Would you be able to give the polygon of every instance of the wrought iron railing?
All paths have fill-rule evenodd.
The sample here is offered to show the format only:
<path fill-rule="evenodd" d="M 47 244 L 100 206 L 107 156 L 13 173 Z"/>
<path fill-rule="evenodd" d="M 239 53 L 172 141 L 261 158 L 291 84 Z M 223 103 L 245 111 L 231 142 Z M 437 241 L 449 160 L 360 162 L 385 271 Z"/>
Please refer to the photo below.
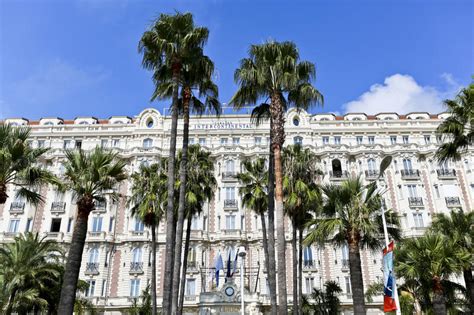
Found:
<path fill-rule="evenodd" d="M 237 206 L 237 200 L 235 199 L 227 199 L 225 200 L 224 201 L 224 208 L 236 208 Z"/>
<path fill-rule="evenodd" d="M 23 213 L 25 205 L 25 203 L 23 202 L 12 202 L 10 208 L 10 212 L 13 213 Z"/>
<path fill-rule="evenodd" d="M 130 273 L 143 273 L 143 262 L 131 262 L 130 265 Z"/>
<path fill-rule="evenodd" d="M 450 207 L 457 207 L 461 205 L 459 197 L 446 197 L 445 200 L 447 206 Z"/>
<path fill-rule="evenodd" d="M 412 207 L 422 207 L 423 205 L 423 201 L 422 197 L 409 197 L 408 200 L 409 206 Z"/>
<path fill-rule="evenodd" d="M 66 203 L 64 202 L 53 202 L 51 206 L 51 212 L 54 213 L 61 213 L 65 211 L 65 207 Z"/>
<path fill-rule="evenodd" d="M 441 169 L 437 169 L 437 173 L 438 177 L 442 177 L 440 178 L 447 177 L 454 177 L 456 176 L 456 172 L 455 169 L 447 169 L 443 168 Z"/>
<path fill-rule="evenodd" d="M 401 174 L 402 178 L 419 178 L 420 176 L 419 170 L 415 169 L 403 169 L 405 170 L 401 170 Z"/>
<path fill-rule="evenodd" d="M 331 179 L 343 179 L 348 178 L 348 172 L 346 171 L 330 171 L 329 174 Z"/>
<path fill-rule="evenodd" d="M 88 274 L 99 274 L 99 263 L 95 262 L 90 263 L 89 261 L 87 264 L 86 262 L 86 269 L 85 273 Z"/>

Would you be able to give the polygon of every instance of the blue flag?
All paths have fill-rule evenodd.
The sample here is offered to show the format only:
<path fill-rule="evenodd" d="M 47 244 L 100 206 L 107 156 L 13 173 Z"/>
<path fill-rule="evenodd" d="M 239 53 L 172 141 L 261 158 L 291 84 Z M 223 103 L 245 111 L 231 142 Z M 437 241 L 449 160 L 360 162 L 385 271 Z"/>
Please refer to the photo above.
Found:
<path fill-rule="evenodd" d="M 227 264 L 226 283 L 227 281 L 227 279 L 232 277 L 231 272 L 231 254 L 229 250 L 229 252 Z"/>
<path fill-rule="evenodd" d="M 216 258 L 215 262 L 216 276 L 216 285 L 218 288 L 219 284 L 219 274 L 220 270 L 224 268 L 222 257 L 220 252 Z"/>

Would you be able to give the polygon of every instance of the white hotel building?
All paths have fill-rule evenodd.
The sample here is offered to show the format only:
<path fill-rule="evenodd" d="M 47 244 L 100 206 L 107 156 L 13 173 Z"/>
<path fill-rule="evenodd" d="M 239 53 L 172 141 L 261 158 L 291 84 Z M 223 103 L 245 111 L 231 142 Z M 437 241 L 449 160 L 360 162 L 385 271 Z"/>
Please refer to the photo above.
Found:
<path fill-rule="evenodd" d="M 387 155 L 393 156 L 393 162 L 379 184 L 388 190 L 384 196 L 386 205 L 399 215 L 405 236 L 422 235 L 435 213 L 447 212 L 454 208 L 472 211 L 474 204 L 474 156 L 472 147 L 460 162 L 439 165 L 433 156 L 441 140 L 435 133 L 437 127 L 447 114 L 412 113 L 405 115 L 382 113 L 373 116 L 357 113 L 336 116 L 331 114 L 311 114 L 289 110 L 286 115 L 286 144 L 299 143 L 313 151 L 319 157 L 318 168 L 324 172 L 323 182 L 339 182 L 349 176 L 360 175 L 365 180 L 376 177 L 380 160 Z M 215 282 L 210 276 L 209 268 L 213 268 L 216 255 L 220 252 L 224 262 L 242 245 L 246 247 L 245 274 L 247 313 L 256 314 L 268 309 L 269 301 L 259 219 L 251 210 L 242 208 L 238 192 L 239 183 L 234 176 L 239 171 L 242 159 L 268 155 L 269 125 L 254 126 L 246 114 L 227 114 L 217 118 L 213 116 L 192 117 L 190 128 L 191 143 L 197 143 L 212 152 L 216 165 L 215 170 L 218 186 L 215 197 L 192 223 L 191 250 L 186 282 L 185 303 L 186 312 L 193 314 L 236 314 L 239 310 L 240 293 L 240 278 L 237 271 L 235 292 L 228 297 L 224 289 L 229 285 L 221 278 L 219 288 L 215 289 Z M 130 215 L 124 199 L 119 202 L 99 204 L 91 214 L 80 276 L 90 284 L 87 294 L 96 306 L 108 314 L 124 312 L 145 287 L 151 277 L 150 256 L 150 234 L 146 227 Z M 136 171 L 140 163 L 151 162 L 168 153 L 171 119 L 150 107 L 135 117 L 115 116 L 105 120 L 82 116 L 70 121 L 57 118 L 44 118 L 34 122 L 24 119 L 6 119 L 4 123 L 31 126 L 31 146 L 51 148 L 41 162 L 59 175 L 63 170 L 64 149 L 81 147 L 86 150 L 99 146 L 117 150 L 128 162 L 128 172 Z M 46 198 L 45 203 L 35 207 L 22 200 L 15 200 L 12 186 L 8 192 L 11 197 L 0 208 L 0 242 L 11 242 L 16 234 L 31 231 L 66 244 L 70 241 L 77 208 L 70 193 L 59 194 L 51 187 L 44 187 L 41 192 Z M 310 246 L 304 250 L 303 292 L 306 293 L 330 280 L 336 280 L 344 291 L 341 298 L 347 314 L 351 313 L 351 295 L 349 278 L 347 249 L 343 248 Z M 382 279 L 381 252 L 363 251 L 361 255 L 364 281 L 365 286 Z M 157 269 L 157 295 L 161 302 L 165 253 L 165 228 L 160 224 L 158 238 Z M 286 223 L 287 254 L 287 290 L 291 301 L 292 287 L 291 224 Z M 381 296 L 369 305 L 369 314 L 379 314 L 382 300 Z M 118 189 L 125 195 L 129 192 L 130 182 L 124 182 Z M 181 145 L 181 125 L 179 125 L 178 149 Z"/>

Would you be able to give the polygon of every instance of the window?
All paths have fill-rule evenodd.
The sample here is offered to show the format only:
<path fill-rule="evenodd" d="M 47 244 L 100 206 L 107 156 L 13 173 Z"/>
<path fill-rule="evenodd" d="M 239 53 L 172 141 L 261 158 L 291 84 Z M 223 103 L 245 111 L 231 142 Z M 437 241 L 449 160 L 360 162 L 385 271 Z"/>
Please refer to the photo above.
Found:
<path fill-rule="evenodd" d="M 402 186 L 400 185 L 398 185 L 398 197 L 399 199 L 403 199 L 403 193 Z"/>
<path fill-rule="evenodd" d="M 13 233 L 17 233 L 19 228 L 20 219 L 11 219 L 9 223 L 9 225 L 8 232 Z"/>
<path fill-rule="evenodd" d="M 81 149 L 82 145 L 82 140 L 76 140 L 75 143 L 75 148 L 77 149 Z"/>
<path fill-rule="evenodd" d="M 199 145 L 204 146 L 206 145 L 206 139 L 204 138 L 199 138 Z"/>
<path fill-rule="evenodd" d="M 374 145 L 375 143 L 375 137 L 373 136 L 368 136 L 368 142 L 370 145 Z"/>
<path fill-rule="evenodd" d="M 191 224 L 191 228 L 192 230 L 196 230 L 198 229 L 199 217 L 197 214 L 195 215 L 193 215 Z"/>
<path fill-rule="evenodd" d="M 430 144 L 431 143 L 430 136 L 431 135 L 425 135 L 424 138 L 425 144 Z"/>
<path fill-rule="evenodd" d="M 151 118 L 149 119 L 148 120 L 146 124 L 148 128 L 152 128 L 154 124 L 153 118 L 152 120 Z"/>
<path fill-rule="evenodd" d="M 93 297 L 95 292 L 95 287 L 96 281 L 94 280 L 87 280 L 88 287 L 85 293 L 85 296 L 88 297 Z"/>
<path fill-rule="evenodd" d="M 98 248 L 94 247 L 89 252 L 89 257 L 88 261 L 90 264 L 94 264 L 98 262 L 99 258 L 99 252 Z"/>
<path fill-rule="evenodd" d="M 423 217 L 422 213 L 415 212 L 417 213 L 413 213 L 413 217 L 415 226 L 417 228 L 424 228 Z"/>
<path fill-rule="evenodd" d="M 67 231 L 68 233 L 71 232 L 72 225 L 73 221 L 73 218 L 69 218 L 68 220 Z"/>
<path fill-rule="evenodd" d="M 193 138 L 189 138 L 189 141 L 188 141 L 190 145 L 194 145 L 195 143 L 195 139 Z"/>
<path fill-rule="evenodd" d="M 239 145 L 240 143 L 240 138 L 236 137 L 234 137 L 233 139 L 233 143 L 234 147 L 235 145 Z"/>
<path fill-rule="evenodd" d="M 403 165 L 405 170 L 412 170 L 412 164 L 411 159 L 403 159 Z"/>
<path fill-rule="evenodd" d="M 130 281 L 130 296 L 133 297 L 138 297 L 140 294 L 140 279 L 133 279 L 131 280 Z"/>
<path fill-rule="evenodd" d="M 325 145 L 329 144 L 329 138 L 330 137 L 324 136 L 322 138 L 323 145 Z"/>
<path fill-rule="evenodd" d="M 254 139 L 255 145 L 261 145 L 261 139 L 262 141 L 261 137 L 255 137 Z"/>
<path fill-rule="evenodd" d="M 135 227 L 134 231 L 137 232 L 143 232 L 144 230 L 144 224 L 140 219 L 136 218 L 135 221 Z"/>
<path fill-rule="evenodd" d="M 357 144 L 360 145 L 363 143 L 363 136 L 357 136 L 356 139 Z"/>
<path fill-rule="evenodd" d="M 235 165 L 234 160 L 227 160 L 226 163 L 226 172 L 233 173 L 235 169 Z"/>
<path fill-rule="evenodd" d="M 26 225 L 25 232 L 30 232 L 31 222 L 32 224 L 32 218 L 28 218 L 27 221 Z"/>
<path fill-rule="evenodd" d="M 195 294 L 195 279 L 186 279 L 186 288 L 185 295 L 188 296 L 194 296 Z"/>
<path fill-rule="evenodd" d="M 44 148 L 45 146 L 45 140 L 38 140 L 38 148 Z"/>
<path fill-rule="evenodd" d="M 103 148 L 107 148 L 108 146 L 108 140 L 106 139 L 102 139 L 101 142 L 101 147 Z"/>
<path fill-rule="evenodd" d="M 90 124 L 86 121 L 83 121 L 79 122 L 79 125 L 86 125 Z"/>
<path fill-rule="evenodd" d="M 436 138 L 437 143 L 440 144 L 442 143 L 442 136 L 441 135 L 437 135 Z"/>
<path fill-rule="evenodd" d="M 232 230 L 236 229 L 235 224 L 235 215 L 226 215 L 226 229 L 228 230 Z"/>
<path fill-rule="evenodd" d="M 408 144 L 409 142 L 409 136 L 408 135 L 404 135 L 402 138 L 403 142 L 403 144 Z"/>
<path fill-rule="evenodd" d="M 106 252 L 104 264 L 104 267 L 108 267 L 108 265 L 110 257 L 110 252 L 108 249 Z"/>
<path fill-rule="evenodd" d="M 435 192 L 436 198 L 440 198 L 440 195 L 439 186 L 435 184 L 436 185 L 433 185 Z"/>
<path fill-rule="evenodd" d="M 51 227 L 50 232 L 59 232 L 60 230 L 61 222 L 61 218 L 53 218 L 51 223 Z"/>
<path fill-rule="evenodd" d="M 120 140 L 118 139 L 112 139 L 112 147 L 116 148 L 119 147 L 120 143 Z"/>
<path fill-rule="evenodd" d="M 299 124 L 300 122 L 298 117 L 295 117 L 293 120 L 293 125 L 295 126 L 299 126 Z"/>
<path fill-rule="evenodd" d="M 351 286 L 350 277 L 346 276 L 345 279 L 345 286 L 346 292 L 349 296 L 351 293 Z"/>
<path fill-rule="evenodd" d="M 410 198 L 413 198 L 418 197 L 417 194 L 416 185 L 407 185 L 408 194 Z"/>
<path fill-rule="evenodd" d="M 135 247 L 132 253 L 132 263 L 141 263 L 142 261 L 142 249 L 138 247 Z"/>
<path fill-rule="evenodd" d="M 313 260 L 312 250 L 311 247 L 307 246 L 308 247 L 305 247 L 303 252 L 304 260 L 304 265 L 306 266 L 311 264 L 312 266 Z"/>
<path fill-rule="evenodd" d="M 104 297 L 105 295 L 106 285 L 106 281 L 105 278 L 102 282 L 101 296 Z"/>
<path fill-rule="evenodd" d="M 340 145 L 341 143 L 341 137 L 339 136 L 335 136 L 334 139 L 334 144 L 336 145 Z"/>
<path fill-rule="evenodd" d="M 397 143 L 397 136 L 390 136 L 390 141 L 392 145 L 393 145 Z"/>
<path fill-rule="evenodd" d="M 102 217 L 93 217 L 92 232 L 101 232 L 102 230 Z"/>
<path fill-rule="evenodd" d="M 305 280 L 306 294 L 311 294 L 313 290 L 314 286 L 314 278 L 312 277 L 306 277 Z"/>
<path fill-rule="evenodd" d="M 71 147 L 71 140 L 64 140 L 63 144 L 63 148 L 66 149 L 72 148 Z"/>
<path fill-rule="evenodd" d="M 220 140 L 220 144 L 223 145 L 227 145 L 228 143 L 228 139 L 226 138 L 221 138 Z"/>
<path fill-rule="evenodd" d="M 235 198 L 235 187 L 226 187 L 225 190 L 226 194 L 226 198 L 224 199 L 229 200 L 234 200 Z"/>
<path fill-rule="evenodd" d="M 151 148 L 153 144 L 153 140 L 149 138 L 147 138 L 143 140 L 143 147 L 146 148 Z"/>
<path fill-rule="evenodd" d="M 109 222 L 109 232 L 112 232 L 113 230 L 114 221 L 114 217 L 110 217 Z"/>
<path fill-rule="evenodd" d="M 342 266 L 348 268 L 349 266 L 349 251 L 347 243 L 342 246 L 341 252 L 342 256 Z"/>
<path fill-rule="evenodd" d="M 302 145 L 303 143 L 303 138 L 299 136 L 295 137 L 294 138 L 294 144 L 297 145 Z"/>
<path fill-rule="evenodd" d="M 369 171 L 375 171 L 376 169 L 376 163 L 374 159 L 371 158 L 367 160 L 368 168 Z"/>

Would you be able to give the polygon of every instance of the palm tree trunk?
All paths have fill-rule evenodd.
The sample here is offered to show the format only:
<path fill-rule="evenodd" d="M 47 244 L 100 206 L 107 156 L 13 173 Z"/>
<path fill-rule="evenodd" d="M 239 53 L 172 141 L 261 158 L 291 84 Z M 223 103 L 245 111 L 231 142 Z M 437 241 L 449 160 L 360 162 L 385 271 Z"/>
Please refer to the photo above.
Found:
<path fill-rule="evenodd" d="M 163 314 L 170 314 L 171 306 L 171 299 L 173 270 L 175 242 L 174 206 L 175 165 L 176 142 L 177 134 L 178 112 L 178 103 L 179 81 L 180 70 L 181 66 L 177 63 L 175 63 L 173 69 L 173 80 L 174 84 L 172 102 L 172 113 L 171 132 L 169 153 L 168 162 L 167 204 L 166 217 L 166 247 L 165 252 L 166 256 L 165 263 L 164 284 L 163 289 Z"/>
<path fill-rule="evenodd" d="M 271 315 L 277 315 L 277 307 L 276 270 L 275 247 L 275 224 L 274 220 L 275 200 L 274 187 L 275 189 L 274 157 L 272 145 L 270 144 L 273 143 L 272 119 L 270 119 L 270 138 L 269 171 L 268 194 L 269 201 L 268 204 L 268 244 L 267 248 L 268 252 L 268 279 L 270 295 L 271 307 Z"/>
<path fill-rule="evenodd" d="M 351 285 L 352 297 L 354 309 L 354 315 L 365 315 L 366 313 L 364 295 L 364 290 L 363 277 L 362 273 L 360 251 L 359 247 L 358 238 L 353 237 L 348 240 L 349 260 L 349 264 Z"/>
<path fill-rule="evenodd" d="M 5 204 L 6 200 L 7 200 L 8 196 L 6 192 L 7 189 L 6 184 L 2 183 L 0 185 L 0 204 Z"/>
<path fill-rule="evenodd" d="M 463 270 L 463 275 L 465 283 L 467 296 L 470 301 L 470 307 L 471 313 L 473 313 L 474 315 L 474 280 L 472 274 L 472 268 L 470 267 L 468 268 Z"/>
<path fill-rule="evenodd" d="M 260 216 L 261 219 L 262 231 L 263 244 L 265 260 L 265 267 L 268 273 L 269 268 L 268 245 L 267 229 L 265 219 L 263 212 Z"/>
<path fill-rule="evenodd" d="M 58 310 L 58 314 L 68 315 L 73 314 L 74 305 L 79 274 L 82 260 L 82 256 L 87 232 L 88 217 L 90 212 L 93 208 L 93 200 L 86 200 L 77 204 L 78 208 L 78 212 L 76 222 L 73 233 L 69 251 L 66 264 L 61 292 L 61 295 Z"/>
<path fill-rule="evenodd" d="M 302 244 L 303 238 L 303 231 L 301 228 L 299 231 L 299 244 L 298 249 L 299 247 L 298 256 L 298 291 L 299 301 L 298 299 L 299 304 L 299 308 L 301 311 L 303 306 L 302 281 L 302 270 L 303 250 Z"/>
<path fill-rule="evenodd" d="M 184 299 L 185 289 L 186 277 L 188 258 L 189 249 L 190 241 L 191 227 L 192 219 L 190 215 L 187 222 L 187 225 L 184 250 L 183 264 L 182 269 L 181 280 L 179 298 L 178 312 L 176 314 L 181 315 L 183 311 Z"/>
<path fill-rule="evenodd" d="M 151 249 L 152 249 L 151 265 L 152 269 L 151 284 L 151 288 L 152 308 L 152 315 L 156 315 L 157 313 L 156 289 L 156 226 L 153 220 L 153 223 L 151 227 L 152 239 Z"/>
<path fill-rule="evenodd" d="M 447 313 L 446 304 L 444 294 L 444 292 L 441 284 L 439 278 L 436 278 L 432 280 L 434 280 L 433 299 L 433 314 L 436 315 L 446 315 Z"/>
<path fill-rule="evenodd" d="M 191 91 L 189 87 L 185 87 L 183 92 L 183 142 L 181 155 L 180 176 L 180 184 L 177 219 L 174 263 L 172 291 L 172 299 L 171 314 L 176 314 L 178 306 L 178 298 L 180 278 L 181 255 L 182 249 L 183 227 L 184 226 L 185 210 L 186 181 L 187 177 L 187 159 L 189 135 L 189 104 L 191 96 Z"/>
<path fill-rule="evenodd" d="M 292 315 L 298 315 L 298 282 L 297 277 L 298 273 L 297 248 L 297 230 L 294 223 L 293 222 L 292 233 L 292 256 L 293 264 L 292 268 L 293 268 L 292 272 L 293 286 L 293 311 Z"/>
<path fill-rule="evenodd" d="M 12 293 L 10 295 L 8 300 L 6 310 L 5 308 L 5 313 L 6 315 L 10 315 L 12 314 L 14 301 L 16 294 L 17 290 L 15 289 L 13 289 Z"/>

